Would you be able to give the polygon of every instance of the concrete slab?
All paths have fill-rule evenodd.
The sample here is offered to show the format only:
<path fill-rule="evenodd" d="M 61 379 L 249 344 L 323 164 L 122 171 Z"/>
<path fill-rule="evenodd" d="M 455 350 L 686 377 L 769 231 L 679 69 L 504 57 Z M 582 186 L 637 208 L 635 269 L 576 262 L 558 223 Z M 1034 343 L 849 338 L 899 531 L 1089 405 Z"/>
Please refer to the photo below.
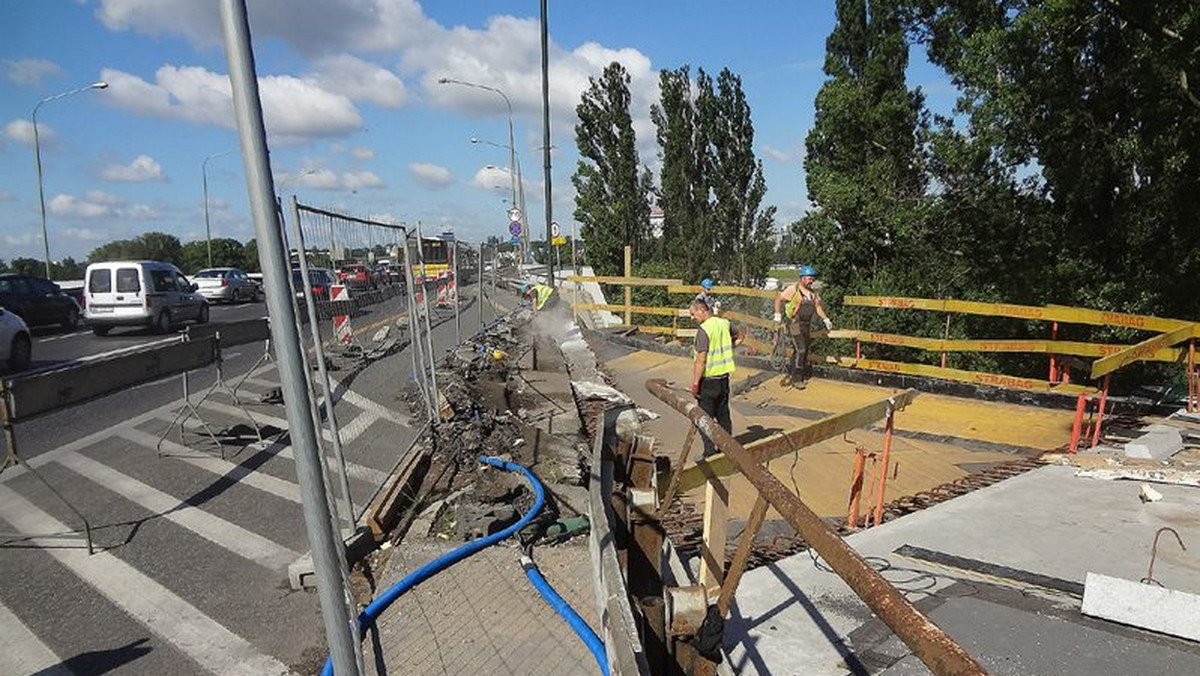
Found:
<path fill-rule="evenodd" d="M 1154 585 L 1092 573 L 1087 574 L 1082 609 L 1084 614 L 1195 641 L 1200 641 L 1200 596 Z"/>
<path fill-rule="evenodd" d="M 1143 435 L 1125 444 L 1124 450 L 1126 457 L 1143 459 L 1166 460 L 1183 449 L 1183 437 L 1178 429 L 1166 425 L 1156 424 L 1146 428 Z"/>
<path fill-rule="evenodd" d="M 848 537 L 847 542 L 868 558 L 916 603 L 929 604 L 974 591 L 961 591 L 964 579 L 977 589 L 987 586 L 1023 589 L 1022 597 L 1044 593 L 1004 579 L 979 576 L 900 557 L 893 552 L 905 544 L 1083 584 L 1088 571 L 1130 579 L 1144 577 L 1155 530 L 1167 524 L 1177 529 L 1185 542 L 1200 540 L 1200 490 L 1164 484 L 1162 502 L 1144 504 L 1139 500 L 1137 483 L 1093 481 L 1074 477 L 1074 468 L 1047 466 Z M 858 674 L 868 648 L 854 633 L 877 622 L 862 601 L 835 575 L 805 552 L 747 573 L 738 591 L 735 609 L 726 628 L 726 647 L 735 672 L 766 674 Z M 1037 611 L 1021 611 L 1016 622 L 1000 622 L 992 610 L 956 604 L 953 621 L 940 622 L 952 635 L 972 631 L 980 637 L 971 652 L 988 663 L 1039 664 L 1032 659 L 1043 652 L 1085 652 L 1090 637 L 1085 633 L 1059 632 L 1051 644 L 1035 632 L 1023 634 L 1023 623 L 1037 623 Z M 1200 558 L 1163 547 L 1155 564 L 1155 575 L 1166 587 L 1200 593 Z M 1148 635 L 1129 630 L 1141 659 L 1161 659 L 1159 644 L 1135 638 Z M 1055 602 L 1067 617 L 1080 621 L 1079 599 L 1058 595 Z M 992 673 L 1066 673 L 1044 666 L 996 670 Z M 1111 670 L 1069 673 L 1155 673 L 1144 669 L 1125 670 L 1115 667 Z M 1170 645 L 1191 655 L 1200 653 L 1195 644 L 1181 642 Z M 1197 673 L 1195 666 L 1183 670 L 1167 669 L 1156 673 Z M 874 664 L 879 670 L 887 667 L 895 652 Z M 1107 632 L 1109 623 L 1096 623 Z"/>

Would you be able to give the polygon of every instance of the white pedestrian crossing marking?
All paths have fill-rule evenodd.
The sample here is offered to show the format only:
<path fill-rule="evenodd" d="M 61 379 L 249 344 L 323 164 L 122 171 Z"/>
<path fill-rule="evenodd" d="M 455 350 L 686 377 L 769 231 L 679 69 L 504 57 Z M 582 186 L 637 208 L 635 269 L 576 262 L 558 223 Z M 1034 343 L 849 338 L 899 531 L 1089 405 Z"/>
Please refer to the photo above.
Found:
<path fill-rule="evenodd" d="M 41 676 L 74 676 L 70 670 L 61 664 L 59 657 L 44 643 L 6 606 L 0 603 L 0 636 L 4 636 L 4 649 L 0 651 L 0 674 L 9 674 L 13 675 L 34 674 Z"/>
<path fill-rule="evenodd" d="M 272 570 L 283 570 L 298 558 L 299 554 L 247 529 L 208 513 L 81 454 L 60 458 L 59 463 L 71 470 L 161 517 L 179 525 L 237 555 Z"/>
<path fill-rule="evenodd" d="M 7 485 L 0 484 L 0 516 L 17 530 L 30 535 L 30 544 L 43 547 L 45 552 L 156 635 L 175 647 L 212 673 L 233 676 L 265 676 L 290 674 L 288 668 L 273 657 L 260 653 L 247 641 L 229 630 L 154 580 L 110 553 L 102 551 L 89 556 L 82 538 L 71 540 L 37 537 L 37 534 L 70 531 L 67 526 L 22 497 Z"/>

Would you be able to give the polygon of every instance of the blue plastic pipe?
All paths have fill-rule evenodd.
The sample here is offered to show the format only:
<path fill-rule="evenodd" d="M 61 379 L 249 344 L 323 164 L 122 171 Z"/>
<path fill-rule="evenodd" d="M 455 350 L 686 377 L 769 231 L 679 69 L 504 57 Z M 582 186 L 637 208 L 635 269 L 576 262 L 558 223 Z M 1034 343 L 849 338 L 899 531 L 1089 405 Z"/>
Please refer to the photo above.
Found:
<path fill-rule="evenodd" d="M 360 613 L 359 620 L 360 632 L 365 632 L 388 607 L 409 590 L 444 569 L 488 547 L 509 537 L 527 525 L 540 511 L 545 503 L 545 492 L 540 482 L 532 472 L 523 466 L 491 457 L 480 457 L 482 463 L 511 472 L 521 472 L 529 482 L 535 493 L 534 505 L 517 522 L 494 534 L 470 542 L 443 555 L 412 572 L 372 602 Z M 321 676 L 330 676 L 334 674 L 332 660 L 327 659 Z"/>
<path fill-rule="evenodd" d="M 565 600 L 559 595 L 542 575 L 534 562 L 527 556 L 521 556 L 521 564 L 529 580 L 550 606 L 564 618 L 590 651 L 604 675 L 608 676 L 609 672 L 607 656 L 604 644 L 591 628 Z"/>

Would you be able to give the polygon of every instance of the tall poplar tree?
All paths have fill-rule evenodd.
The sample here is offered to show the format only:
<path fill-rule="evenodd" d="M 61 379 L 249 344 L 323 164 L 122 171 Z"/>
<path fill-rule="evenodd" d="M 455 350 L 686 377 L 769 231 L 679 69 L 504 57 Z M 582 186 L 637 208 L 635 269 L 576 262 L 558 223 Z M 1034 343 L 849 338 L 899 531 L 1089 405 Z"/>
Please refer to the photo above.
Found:
<path fill-rule="evenodd" d="M 922 94 L 906 87 L 905 71 L 908 64 L 908 45 L 896 0 L 836 0 L 836 25 L 828 38 L 824 71 L 829 78 L 817 94 L 815 122 L 807 137 L 805 167 L 809 199 L 815 209 L 796 225 L 795 238 L 807 244 L 805 252 L 820 259 L 797 261 L 815 265 L 840 286 L 861 288 L 875 276 L 901 277 L 900 282 L 929 236 L 925 231 L 925 177 L 918 135 L 924 123 Z M 904 265 L 889 269 L 900 260 Z"/>
<path fill-rule="evenodd" d="M 650 194 L 652 189 L 649 171 L 640 166 L 630 111 L 629 74 L 619 62 L 612 62 L 598 78 L 591 78 L 576 110 L 579 121 L 575 129 L 580 159 L 572 179 L 577 195 L 574 216 L 581 226 L 581 236 L 586 241 L 585 260 L 601 275 L 621 274 L 623 270 L 623 246 L 632 246 L 635 260 L 639 260 L 649 237 Z"/>

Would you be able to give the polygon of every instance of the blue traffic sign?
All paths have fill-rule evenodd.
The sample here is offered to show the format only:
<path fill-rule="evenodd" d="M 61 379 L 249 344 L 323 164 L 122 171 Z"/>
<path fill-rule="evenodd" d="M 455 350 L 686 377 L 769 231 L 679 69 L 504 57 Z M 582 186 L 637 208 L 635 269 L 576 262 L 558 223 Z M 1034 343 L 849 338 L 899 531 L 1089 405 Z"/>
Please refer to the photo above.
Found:
<path fill-rule="evenodd" d="M 511 221 L 509 227 L 510 234 L 516 237 L 521 235 L 523 230 L 521 222 L 517 221 Z"/>
<path fill-rule="evenodd" d="M 521 241 L 520 237 L 516 236 L 514 236 L 510 239 L 509 243 L 512 244 L 519 244 Z"/>

